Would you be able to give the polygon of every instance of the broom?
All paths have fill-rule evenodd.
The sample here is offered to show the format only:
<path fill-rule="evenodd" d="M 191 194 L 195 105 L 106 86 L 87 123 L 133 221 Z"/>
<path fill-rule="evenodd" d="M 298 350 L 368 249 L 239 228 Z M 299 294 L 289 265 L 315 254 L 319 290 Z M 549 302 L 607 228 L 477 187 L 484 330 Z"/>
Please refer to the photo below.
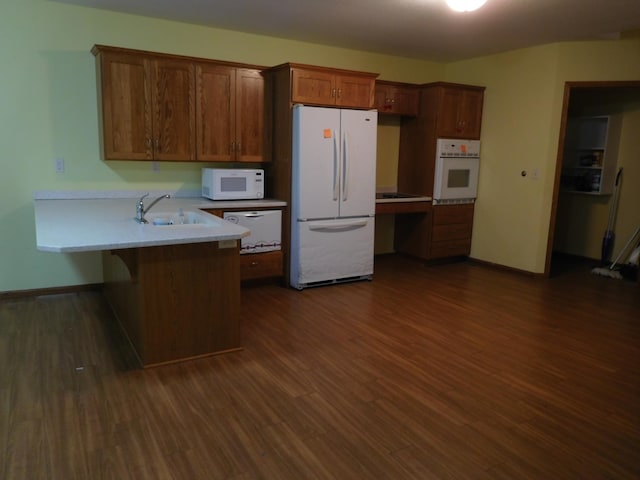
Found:
<path fill-rule="evenodd" d="M 635 242 L 640 241 L 640 226 L 638 226 L 633 234 L 619 253 L 610 267 L 597 267 L 592 269 L 590 273 L 622 280 L 623 276 L 616 268 L 618 262 L 628 248 L 632 243 L 635 248 L 631 255 L 630 262 L 637 261 L 637 254 L 636 253 L 637 247 Z"/>
<path fill-rule="evenodd" d="M 615 220 L 618 199 L 619 185 L 620 180 L 623 170 L 621 167 L 616 176 L 613 198 L 613 202 L 609 214 L 608 225 L 603 237 L 601 249 L 601 267 L 607 264 L 611 256 L 612 251 L 615 238 L 613 227 Z"/>

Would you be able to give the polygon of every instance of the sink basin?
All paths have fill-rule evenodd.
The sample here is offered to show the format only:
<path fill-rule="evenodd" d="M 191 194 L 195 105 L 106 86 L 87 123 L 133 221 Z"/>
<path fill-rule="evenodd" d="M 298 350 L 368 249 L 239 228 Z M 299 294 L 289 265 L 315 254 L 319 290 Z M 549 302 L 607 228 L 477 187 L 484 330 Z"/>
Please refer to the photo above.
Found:
<path fill-rule="evenodd" d="M 201 212 L 193 211 L 179 211 L 175 212 L 164 212 L 150 213 L 144 216 L 150 225 L 168 228 L 173 227 L 219 227 L 220 223 L 212 216 Z"/>

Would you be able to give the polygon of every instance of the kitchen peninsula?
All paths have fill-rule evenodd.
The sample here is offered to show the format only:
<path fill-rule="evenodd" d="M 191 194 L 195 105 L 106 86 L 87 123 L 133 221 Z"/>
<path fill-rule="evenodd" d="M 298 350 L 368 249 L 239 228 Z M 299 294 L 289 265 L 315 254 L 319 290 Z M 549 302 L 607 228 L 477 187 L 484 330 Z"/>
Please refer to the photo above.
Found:
<path fill-rule="evenodd" d="M 146 367 L 241 349 L 240 336 L 240 300 L 239 239 L 249 235 L 248 229 L 225 221 L 201 210 L 221 207 L 220 203 L 197 198 L 165 198 L 146 214 L 149 224 L 139 224 L 134 219 L 138 198 L 54 198 L 36 195 L 34 204 L 38 250 L 60 253 L 102 251 L 105 295 L 136 353 L 141 364 Z M 169 218 L 183 218 L 183 223 L 167 224 Z M 263 200 L 260 205 L 277 205 L 283 202 Z M 247 201 L 245 207 L 252 208 L 257 202 Z"/>

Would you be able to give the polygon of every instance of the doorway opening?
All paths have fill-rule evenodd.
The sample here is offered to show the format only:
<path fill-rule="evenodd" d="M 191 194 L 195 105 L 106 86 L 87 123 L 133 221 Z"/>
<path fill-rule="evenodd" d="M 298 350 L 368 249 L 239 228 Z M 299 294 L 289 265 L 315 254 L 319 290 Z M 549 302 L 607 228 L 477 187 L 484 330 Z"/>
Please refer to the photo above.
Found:
<path fill-rule="evenodd" d="M 595 190 L 597 157 L 593 157 L 593 170 L 585 165 L 593 155 L 584 155 L 575 160 L 584 163 L 581 173 L 588 181 L 578 176 L 574 178 L 567 171 L 565 159 L 572 136 L 571 132 L 573 121 L 579 118 L 596 118 L 616 116 L 621 123 L 621 132 L 614 158 L 607 159 L 614 163 L 614 177 L 619 169 L 623 168 L 620 182 L 614 227 L 615 236 L 612 254 L 617 254 L 626 241 L 626 236 L 631 235 L 640 221 L 640 145 L 634 132 L 640 131 L 640 81 L 612 82 L 566 82 L 558 147 L 553 198 L 551 213 L 544 276 L 549 277 L 562 273 L 568 268 L 582 268 L 589 269 L 600 261 L 602 239 L 607 227 L 613 199 L 613 189 L 599 193 Z"/>

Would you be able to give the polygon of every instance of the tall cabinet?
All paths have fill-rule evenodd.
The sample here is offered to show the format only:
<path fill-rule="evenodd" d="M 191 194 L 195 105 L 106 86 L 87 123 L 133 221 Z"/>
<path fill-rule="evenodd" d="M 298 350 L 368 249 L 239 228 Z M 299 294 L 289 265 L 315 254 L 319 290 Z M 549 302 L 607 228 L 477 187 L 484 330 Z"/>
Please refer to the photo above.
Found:
<path fill-rule="evenodd" d="M 273 97 L 273 125 L 277 126 L 273 132 L 273 153 L 272 160 L 266 169 L 267 190 L 273 197 L 291 204 L 292 160 L 292 141 L 293 125 L 292 106 L 297 103 L 343 108 L 372 109 L 374 104 L 375 79 L 378 74 L 287 63 L 265 71 L 268 88 Z M 282 247 L 284 255 L 284 279 L 288 282 L 290 263 L 289 253 L 290 227 L 290 208 L 283 210 L 282 223 Z"/>
<path fill-rule="evenodd" d="M 415 117 L 403 117 L 401 125 L 398 173 L 398 192 L 433 196 L 437 138 L 480 139 L 484 87 L 438 82 L 419 86 L 419 114 Z M 433 206 L 431 211 L 426 215 L 421 214 L 405 215 L 396 219 L 395 238 L 394 242 L 396 251 L 427 260 L 448 257 L 469 255 L 473 220 L 473 204 L 459 205 Z"/>

